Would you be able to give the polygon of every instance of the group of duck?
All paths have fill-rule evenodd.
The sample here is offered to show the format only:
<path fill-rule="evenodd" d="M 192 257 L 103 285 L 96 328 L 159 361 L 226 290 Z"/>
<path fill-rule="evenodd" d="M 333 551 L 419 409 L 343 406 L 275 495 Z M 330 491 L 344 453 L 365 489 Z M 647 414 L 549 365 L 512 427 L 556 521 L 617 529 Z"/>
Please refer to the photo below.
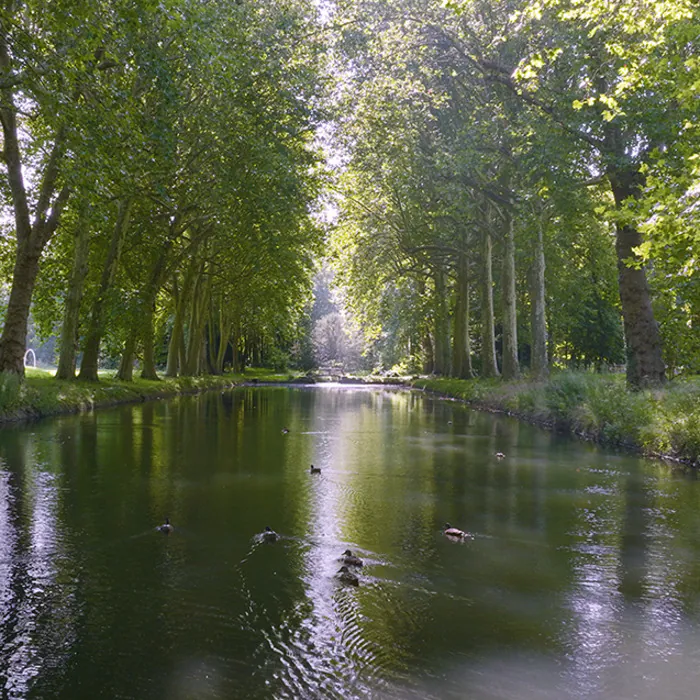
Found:
<path fill-rule="evenodd" d="M 340 557 L 342 565 L 335 575 L 336 579 L 347 585 L 358 586 L 360 581 L 357 570 L 363 567 L 362 559 L 354 555 L 350 549 L 346 549 Z M 473 535 L 453 526 L 449 523 L 444 523 L 443 534 L 452 541 L 462 541 L 468 539 L 473 539 Z M 269 543 L 275 542 L 281 537 L 267 525 L 264 530 L 259 536 L 261 541 Z M 174 528 L 166 516 L 164 523 L 155 529 L 160 532 L 167 535 L 173 532 Z M 320 474 L 322 469 L 311 464 L 309 470 L 310 474 Z M 497 459 L 502 460 L 506 455 L 498 451 L 495 455 Z M 283 434 L 289 434 L 289 429 L 285 427 L 281 430 Z"/>
<path fill-rule="evenodd" d="M 364 564 L 363 560 L 359 557 L 353 554 L 350 549 L 346 549 L 343 553 L 340 558 L 342 565 L 335 575 L 335 578 L 341 583 L 353 586 L 359 586 L 360 580 L 358 574 L 358 570 L 362 568 Z M 446 522 L 443 529 L 443 534 L 449 539 L 455 541 L 469 539 L 473 539 L 473 535 L 453 526 Z M 273 543 L 279 540 L 280 536 L 267 525 L 259 537 L 262 542 Z M 168 535 L 174 531 L 174 527 L 167 516 L 164 523 L 155 529 L 159 532 Z"/>
<path fill-rule="evenodd" d="M 345 584 L 355 586 L 359 586 L 359 578 L 356 571 L 362 567 L 364 563 L 362 559 L 354 555 L 350 549 L 346 549 L 343 553 L 340 558 L 342 565 L 335 576 L 337 580 Z M 279 539 L 279 535 L 267 525 L 264 530 L 260 535 L 260 539 L 264 542 L 271 543 L 275 542 Z"/>
<path fill-rule="evenodd" d="M 340 558 L 342 565 L 336 574 L 336 578 L 342 583 L 354 586 L 359 586 L 359 578 L 356 571 L 364 566 L 363 560 L 353 554 L 350 549 L 346 549 L 343 553 Z M 280 539 L 280 536 L 267 525 L 264 530 L 259 536 L 261 541 L 268 543 L 273 543 Z M 164 523 L 155 529 L 164 534 L 169 534 L 173 532 L 174 528 L 166 516 Z M 453 530 L 457 531 L 454 527 Z"/>

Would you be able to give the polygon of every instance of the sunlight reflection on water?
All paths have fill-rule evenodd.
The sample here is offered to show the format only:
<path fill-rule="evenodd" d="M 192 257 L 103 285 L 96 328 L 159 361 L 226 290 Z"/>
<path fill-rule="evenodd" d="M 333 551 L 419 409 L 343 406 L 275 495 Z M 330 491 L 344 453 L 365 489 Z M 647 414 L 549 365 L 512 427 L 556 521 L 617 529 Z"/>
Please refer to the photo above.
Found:
<path fill-rule="evenodd" d="M 502 417 L 474 413 L 459 404 L 405 391 L 323 387 L 246 389 L 61 419 L 0 433 L 0 677 L 5 697 L 245 698 L 460 698 L 482 700 L 695 698 L 700 684 L 700 483 L 675 479 L 661 466 L 565 440 Z M 341 585 L 334 577 L 346 547 L 365 559 L 358 588 Z M 441 534 L 446 521 L 475 533 L 475 539 L 454 544 Z M 166 538 L 153 527 L 170 515 L 176 530 Z M 281 535 L 270 544 L 255 536 L 268 524 Z M 310 463 L 321 468 L 321 474 L 309 474 Z"/>

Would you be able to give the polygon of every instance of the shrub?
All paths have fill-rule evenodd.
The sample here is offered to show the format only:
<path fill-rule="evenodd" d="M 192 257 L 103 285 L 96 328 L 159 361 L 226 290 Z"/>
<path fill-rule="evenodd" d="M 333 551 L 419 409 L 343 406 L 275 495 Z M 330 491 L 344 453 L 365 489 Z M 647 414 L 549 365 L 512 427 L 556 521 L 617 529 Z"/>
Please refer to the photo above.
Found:
<path fill-rule="evenodd" d="M 582 374 L 567 372 L 556 376 L 545 388 L 545 404 L 554 419 L 560 423 L 571 424 L 575 417 L 580 411 L 588 390 L 588 378 Z"/>
<path fill-rule="evenodd" d="M 11 372 L 2 372 L 0 375 L 0 411 L 4 412 L 10 410 L 19 404 L 21 388 L 21 379 L 19 375 Z"/>
<path fill-rule="evenodd" d="M 624 390 L 614 381 L 600 378 L 590 385 L 587 398 L 589 413 L 593 420 L 595 429 L 602 438 L 608 441 L 615 442 L 639 443 L 644 428 L 653 422 L 654 406 L 653 398 L 649 392 L 631 392 Z"/>

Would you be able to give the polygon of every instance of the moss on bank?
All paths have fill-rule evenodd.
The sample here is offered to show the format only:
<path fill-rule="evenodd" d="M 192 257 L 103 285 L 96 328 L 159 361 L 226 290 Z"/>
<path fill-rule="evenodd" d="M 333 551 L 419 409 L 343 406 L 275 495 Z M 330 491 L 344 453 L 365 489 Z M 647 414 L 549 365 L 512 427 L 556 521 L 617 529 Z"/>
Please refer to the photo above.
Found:
<path fill-rule="evenodd" d="M 158 381 L 135 379 L 132 383 L 115 380 L 112 373 L 103 373 L 98 383 L 73 380 L 56 380 L 51 372 L 28 369 L 25 381 L 12 374 L 0 374 L 0 423 L 58 414 L 80 412 L 123 403 L 133 403 L 183 394 L 230 387 L 257 379 L 261 381 L 286 381 L 291 377 L 287 374 L 276 374 L 268 370 L 248 370 L 245 374 L 214 376 L 167 378 Z"/>
<path fill-rule="evenodd" d="M 673 381 L 665 388 L 631 393 L 626 388 L 623 376 L 566 372 L 555 375 L 548 383 L 536 383 L 527 381 L 505 382 L 498 380 L 463 380 L 436 378 L 423 378 L 412 381 L 412 385 L 465 401 L 477 407 L 507 413 L 540 425 L 571 433 L 606 444 L 619 445 L 650 455 L 674 459 L 700 467 L 700 384 L 697 380 Z"/>

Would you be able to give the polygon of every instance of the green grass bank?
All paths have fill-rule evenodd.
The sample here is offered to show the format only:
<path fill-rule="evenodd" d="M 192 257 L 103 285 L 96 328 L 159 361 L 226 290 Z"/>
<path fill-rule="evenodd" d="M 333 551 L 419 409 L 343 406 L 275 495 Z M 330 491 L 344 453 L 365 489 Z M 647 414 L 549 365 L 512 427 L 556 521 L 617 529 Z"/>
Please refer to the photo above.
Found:
<path fill-rule="evenodd" d="M 158 381 L 135 379 L 132 383 L 115 380 L 113 371 L 100 373 L 100 382 L 86 382 L 75 380 L 57 380 L 50 371 L 27 369 L 27 375 L 24 381 L 12 374 L 0 374 L 0 424 L 58 414 L 83 412 L 124 403 L 132 403 L 210 390 L 227 388 L 255 380 L 271 382 L 289 380 L 291 375 L 275 373 L 270 370 L 250 369 L 243 374 L 230 374 L 219 376 L 164 378 Z"/>
<path fill-rule="evenodd" d="M 525 380 L 506 382 L 499 380 L 461 380 L 445 378 L 420 378 L 410 382 L 413 386 L 461 400 L 481 409 L 506 413 L 539 425 L 609 445 L 620 446 L 651 456 L 669 459 L 696 467 L 700 466 L 700 383 L 697 379 L 675 380 L 662 389 L 633 392 L 627 391 L 623 375 L 598 375 L 590 373 L 563 372 L 555 375 L 546 383 L 537 383 Z"/>
<path fill-rule="evenodd" d="M 605 444 L 624 447 L 651 456 L 670 459 L 696 467 L 700 467 L 700 379 L 675 380 L 662 389 L 634 392 L 627 391 L 622 375 L 598 375 L 587 373 L 564 372 L 555 375 L 546 383 L 476 379 L 420 378 L 411 381 L 368 377 L 357 381 L 371 383 L 407 383 L 415 387 L 467 402 L 476 408 L 505 413 L 547 428 L 569 433 Z M 124 403 L 132 403 L 231 387 L 249 382 L 290 382 L 295 375 L 262 369 L 248 369 L 245 373 L 216 376 L 164 378 L 159 381 L 136 379 L 131 383 L 115 380 L 112 372 L 103 372 L 98 383 L 56 380 L 52 372 L 28 369 L 25 382 L 14 375 L 0 374 L 0 424 L 58 414 L 83 412 Z"/>

